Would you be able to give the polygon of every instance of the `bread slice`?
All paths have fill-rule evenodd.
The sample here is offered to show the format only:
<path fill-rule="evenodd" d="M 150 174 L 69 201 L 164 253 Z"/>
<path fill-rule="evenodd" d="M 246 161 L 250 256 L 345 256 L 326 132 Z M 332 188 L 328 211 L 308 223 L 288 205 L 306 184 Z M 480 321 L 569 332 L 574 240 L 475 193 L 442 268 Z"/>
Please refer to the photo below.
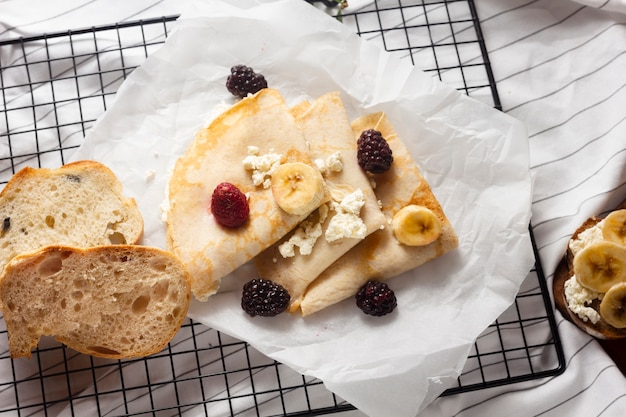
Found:
<path fill-rule="evenodd" d="M 113 172 L 103 164 L 93 161 L 79 161 L 54 169 L 36 168 L 26 167 L 16 173 L 6 185 L 0 194 L 0 270 L 16 255 L 54 244 L 86 247 L 90 246 L 110 244 L 134 244 L 140 241 L 143 231 L 143 219 L 134 200 L 123 196 L 121 184 Z"/>
<path fill-rule="evenodd" d="M 553 294 L 556 307 L 566 319 L 570 321 L 590 335 L 601 340 L 614 340 L 626 338 L 626 329 L 618 329 L 609 324 L 602 318 L 595 324 L 590 320 L 585 321 L 581 318 L 568 307 L 568 301 L 565 294 L 565 283 L 574 275 L 573 266 L 573 262 L 574 256 L 568 244 L 565 254 L 557 266 L 553 279 Z M 573 234 L 571 239 L 577 239 L 581 233 L 599 223 L 605 216 L 596 215 L 591 217 L 581 224 Z M 600 300 L 596 299 L 588 306 L 599 312 L 600 306 Z M 625 199 L 615 210 L 626 209 L 626 201 Z"/>
<path fill-rule="evenodd" d="M 37 346 L 41 336 L 55 336 L 57 340 L 82 353 L 105 358 L 124 358 L 144 356 L 161 351 L 179 329 L 187 314 L 190 298 L 190 282 L 187 270 L 179 260 L 170 253 L 156 248 L 133 245 L 107 245 L 88 248 L 61 246 L 49 246 L 34 252 L 19 255 L 9 262 L 0 278 L 0 307 L 7 325 L 10 353 L 13 358 L 31 356 L 31 349 Z"/>
<path fill-rule="evenodd" d="M 288 234 L 274 245 L 257 256 L 254 261 L 260 276 L 280 284 L 287 289 L 291 297 L 289 311 L 296 311 L 308 285 L 332 263 L 357 244 L 366 236 L 378 230 L 386 224 L 386 218 L 380 208 L 369 179 L 357 162 L 357 143 L 353 136 L 350 120 L 338 92 L 331 92 L 317 98 L 308 105 L 304 102 L 291 109 L 296 119 L 302 127 L 309 146 L 311 157 L 315 160 L 326 161 L 339 153 L 342 168 L 335 171 L 328 169 L 324 175 L 331 199 L 338 204 L 344 196 L 360 190 L 364 197 L 364 204 L 360 211 L 359 216 L 365 226 L 363 238 L 344 237 L 330 242 L 326 239 L 325 234 L 336 212 L 327 206 L 325 220 L 321 221 L 319 211 L 315 212 L 305 220 L 305 224 Z M 306 232 L 307 228 L 315 228 L 319 224 L 318 232 L 322 234 L 315 241 L 310 254 L 302 254 L 300 249 L 295 249 L 293 257 L 283 257 L 280 251 L 280 246 L 290 241 L 296 233 L 296 239 Z"/>
<path fill-rule="evenodd" d="M 260 158 L 270 154 L 281 155 L 280 162 L 300 162 L 312 165 L 304 135 L 287 106 L 283 97 L 277 90 L 266 88 L 253 95 L 242 99 L 215 119 L 208 127 L 200 130 L 186 152 L 176 163 L 169 184 L 169 210 L 167 214 L 167 245 L 189 268 L 192 278 L 192 292 L 198 300 L 205 301 L 218 290 L 222 278 L 273 244 L 307 217 L 314 209 L 302 215 L 289 214 L 280 208 L 273 197 L 271 188 L 265 188 L 263 184 L 255 185 L 251 171 L 244 166 L 244 159 L 249 156 L 249 147 L 256 147 Z M 226 228 L 219 225 L 210 211 L 211 196 L 216 186 L 222 182 L 228 182 L 234 185 L 249 198 L 250 215 L 248 220 L 243 226 L 236 228 Z"/>
<path fill-rule="evenodd" d="M 363 116 L 352 123 L 354 138 L 358 137 L 363 130 L 372 129 L 380 131 L 392 150 L 394 159 L 390 169 L 374 177 L 376 185 L 374 191 L 382 205 L 382 210 L 388 219 L 392 219 L 395 213 L 405 206 L 413 204 L 428 207 L 439 219 L 442 226 L 441 234 L 437 240 L 425 246 L 406 246 L 397 241 L 390 226 L 371 234 L 330 266 L 308 287 L 300 305 L 302 315 L 307 316 L 356 294 L 359 288 L 370 279 L 385 280 L 412 269 L 438 257 L 458 247 L 458 239 L 452 225 L 409 152 L 383 112 Z"/>

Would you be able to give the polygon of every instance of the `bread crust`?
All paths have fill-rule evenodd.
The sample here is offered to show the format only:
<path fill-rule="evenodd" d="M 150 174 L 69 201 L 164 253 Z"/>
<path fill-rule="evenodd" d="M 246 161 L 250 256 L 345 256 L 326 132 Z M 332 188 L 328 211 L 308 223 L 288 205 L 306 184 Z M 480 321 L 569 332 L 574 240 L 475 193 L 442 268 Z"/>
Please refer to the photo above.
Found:
<path fill-rule="evenodd" d="M 585 321 L 569 309 L 567 300 L 565 294 L 565 283 L 574 275 L 573 268 L 573 262 L 574 256 L 568 245 L 566 251 L 555 271 L 553 279 L 553 294 L 556 307 L 566 319 L 570 321 L 590 335 L 601 340 L 616 340 L 626 338 L 626 329 L 619 329 L 614 327 L 609 324 L 602 318 L 595 324 L 590 321 Z M 602 220 L 605 216 L 596 215 L 589 218 L 579 226 L 572 235 L 571 239 L 575 239 L 584 231 L 594 226 Z M 596 300 L 588 306 L 599 312 L 600 304 L 600 300 Z M 626 200 L 624 200 L 615 210 L 626 209 Z"/>
<path fill-rule="evenodd" d="M 116 359 L 146 356 L 161 351 L 179 330 L 187 314 L 190 300 L 190 278 L 186 267 L 172 254 L 157 248 L 134 245 L 106 245 L 87 248 L 64 246 L 47 246 L 36 251 L 19 255 L 11 260 L 0 277 L 0 307 L 7 325 L 11 357 L 30 357 L 41 336 L 53 336 L 59 341 L 79 352 L 99 357 Z"/>
<path fill-rule="evenodd" d="M 143 218 L 134 199 L 124 197 L 122 184 L 111 170 L 99 162 L 88 160 L 82 160 L 66 164 L 56 169 L 26 167 L 17 172 L 0 192 L 0 220 L 2 224 L 0 231 L 0 271 L 13 256 L 49 245 L 58 244 L 84 247 L 114 243 L 135 244 L 139 243 L 143 234 Z"/>

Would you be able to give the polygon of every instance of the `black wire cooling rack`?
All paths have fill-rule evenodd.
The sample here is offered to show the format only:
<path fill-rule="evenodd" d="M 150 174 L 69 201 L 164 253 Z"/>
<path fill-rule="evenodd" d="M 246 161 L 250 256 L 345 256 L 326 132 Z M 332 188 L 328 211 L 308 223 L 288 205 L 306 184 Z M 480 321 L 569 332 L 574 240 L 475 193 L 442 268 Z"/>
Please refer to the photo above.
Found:
<path fill-rule="evenodd" d="M 5 322 L 0 319 L 0 412 L 12 415 L 128 415 L 295 416 L 328 414 L 354 409 L 351 405 L 329 392 L 319 380 L 304 376 L 266 357 L 247 344 L 188 319 L 164 352 L 141 359 L 117 361 L 101 359 L 79 354 L 50 339 L 43 339 L 30 360 L 12 360 L 8 354 Z M 120 84 L 153 51 L 165 41 L 177 18 L 172 16 L 0 41 L 0 187 L 22 166 L 57 167 L 64 163 L 96 120 L 110 105 Z M 500 109 L 500 102 L 473 1 L 389 1 L 375 1 L 360 10 L 343 9 L 341 19 L 361 36 L 410 61 L 419 68 L 473 97 Z M 449 395 L 556 375 L 564 370 L 564 358 L 543 273 L 535 250 L 537 262 L 522 285 L 513 305 L 478 337 L 456 386 L 443 393 Z M 334 1 L 311 2 L 335 15 Z"/>

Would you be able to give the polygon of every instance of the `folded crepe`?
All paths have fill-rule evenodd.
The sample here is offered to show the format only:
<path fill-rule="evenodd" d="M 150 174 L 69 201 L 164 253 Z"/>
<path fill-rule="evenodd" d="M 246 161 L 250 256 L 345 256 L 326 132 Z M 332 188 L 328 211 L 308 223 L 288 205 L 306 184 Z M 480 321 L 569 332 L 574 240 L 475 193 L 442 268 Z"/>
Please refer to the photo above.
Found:
<path fill-rule="evenodd" d="M 307 287 L 324 270 L 340 257 L 370 234 L 378 230 L 386 224 L 386 219 L 381 210 L 368 177 L 358 164 L 357 157 L 357 146 L 346 110 L 338 92 L 332 92 L 317 98 L 311 103 L 305 101 L 291 109 L 296 120 L 303 129 L 311 157 L 324 174 L 326 185 L 331 197 L 331 201 L 314 212 L 293 231 L 289 233 L 274 245 L 257 256 L 254 261 L 260 276 L 280 284 L 287 289 L 291 297 L 289 311 L 296 311 Z M 342 201 L 351 200 L 358 196 L 362 204 L 359 214 L 351 217 L 350 230 L 337 232 L 336 224 L 346 225 L 340 219 L 347 220 L 341 208 Z"/>
<path fill-rule="evenodd" d="M 357 138 L 363 130 L 374 129 L 380 131 L 392 150 L 394 159 L 390 170 L 375 176 L 375 192 L 382 205 L 382 210 L 390 222 L 398 211 L 408 205 L 424 206 L 434 212 L 441 224 L 441 233 L 438 239 L 425 246 L 408 246 L 399 242 L 389 226 L 370 235 L 322 272 L 318 278 L 309 285 L 300 304 L 302 315 L 307 316 L 354 295 L 363 284 L 371 279 L 385 280 L 414 268 L 442 255 L 458 246 L 458 239 L 442 208 L 409 152 L 396 133 L 389 121 L 382 112 L 361 117 L 352 123 L 353 135 Z"/>
<path fill-rule="evenodd" d="M 167 246 L 188 266 L 192 280 L 192 292 L 198 300 L 204 301 L 218 290 L 221 278 L 269 247 L 301 222 L 314 208 L 303 214 L 288 214 L 277 205 L 269 185 L 270 169 L 275 163 L 300 162 L 313 166 L 302 129 L 298 125 L 280 93 L 273 89 L 264 89 L 254 95 L 246 97 L 220 115 L 206 128 L 199 131 L 184 155 L 176 162 L 169 184 L 169 209 L 167 213 Z M 221 182 L 228 182 L 238 187 L 248 198 L 250 215 L 246 224 L 237 228 L 221 227 L 210 212 L 210 203 L 213 190 Z M 250 158 L 259 158 L 260 161 L 244 164 Z"/>

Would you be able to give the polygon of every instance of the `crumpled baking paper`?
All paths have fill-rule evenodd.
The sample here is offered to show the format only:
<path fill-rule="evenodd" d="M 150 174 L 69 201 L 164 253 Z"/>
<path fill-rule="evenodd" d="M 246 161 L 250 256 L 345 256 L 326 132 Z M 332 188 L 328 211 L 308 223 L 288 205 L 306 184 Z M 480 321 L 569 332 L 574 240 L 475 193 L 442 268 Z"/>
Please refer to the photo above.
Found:
<path fill-rule="evenodd" d="M 270 86 L 279 89 L 290 105 L 335 90 L 340 92 L 351 118 L 367 113 L 384 110 L 411 152 L 459 235 L 459 249 L 389 281 L 398 298 L 397 312 L 379 319 L 363 315 L 350 299 L 304 319 L 295 315 L 284 314 L 273 318 L 250 318 L 240 309 L 240 285 L 255 276 L 254 268 L 248 263 L 224 279 L 222 291 L 204 303 L 193 301 L 189 314 L 193 319 L 250 343 L 261 352 L 303 374 L 320 378 L 328 388 L 370 416 L 414 416 L 450 386 L 454 386 L 476 337 L 510 305 L 534 261 L 528 230 L 532 183 L 529 171 L 528 141 L 523 124 L 447 86 L 357 36 L 349 28 L 303 1 L 216 0 L 190 4 L 164 46 L 153 54 L 121 85 L 115 102 L 91 130 L 72 159 L 94 159 L 105 163 L 121 178 L 126 194 L 136 199 L 145 219 L 144 244 L 165 248 L 165 226 L 162 215 L 168 179 L 176 158 L 183 154 L 197 130 L 207 125 L 222 107 L 236 102 L 223 85 L 232 65 L 244 63 L 265 74 Z"/>

